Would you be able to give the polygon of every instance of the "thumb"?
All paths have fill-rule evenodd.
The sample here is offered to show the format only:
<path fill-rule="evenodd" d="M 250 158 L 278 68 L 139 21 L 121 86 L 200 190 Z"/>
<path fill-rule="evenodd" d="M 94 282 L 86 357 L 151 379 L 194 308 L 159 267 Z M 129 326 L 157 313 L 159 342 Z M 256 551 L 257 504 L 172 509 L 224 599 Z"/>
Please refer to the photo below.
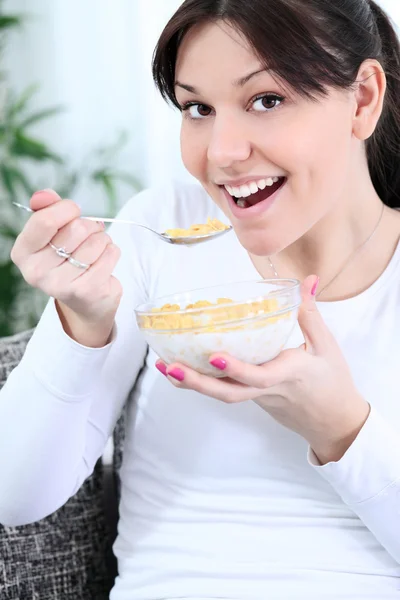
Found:
<path fill-rule="evenodd" d="M 324 322 L 320 313 L 316 305 L 315 298 L 319 282 L 319 277 L 312 275 L 305 279 L 301 287 L 302 303 L 299 310 L 298 321 L 305 339 L 305 347 L 306 351 L 316 354 L 322 353 L 327 346 L 332 340 L 332 335 Z"/>
<path fill-rule="evenodd" d="M 34 193 L 30 200 L 30 207 L 35 211 L 45 208 L 62 199 L 54 190 L 50 189 L 44 189 Z"/>

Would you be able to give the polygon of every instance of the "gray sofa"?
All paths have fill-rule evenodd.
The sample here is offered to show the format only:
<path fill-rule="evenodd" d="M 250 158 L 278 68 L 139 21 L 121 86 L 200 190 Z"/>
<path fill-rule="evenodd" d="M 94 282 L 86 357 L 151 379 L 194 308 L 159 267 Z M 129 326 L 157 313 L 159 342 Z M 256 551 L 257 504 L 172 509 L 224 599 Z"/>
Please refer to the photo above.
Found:
<path fill-rule="evenodd" d="M 108 596 L 117 572 L 115 559 L 112 553 L 112 544 L 116 535 L 117 512 L 119 488 L 118 474 L 122 459 L 124 430 L 124 415 L 122 415 L 114 432 L 114 459 L 112 465 L 105 467 L 99 459 L 92 475 L 86 480 L 76 495 L 69 500 L 62 508 L 40 522 L 18 527 L 5 527 L 0 524 L 0 600 L 105 600 Z M 33 331 L 28 331 L 12 337 L 0 339 L 0 388 L 21 358 Z"/>

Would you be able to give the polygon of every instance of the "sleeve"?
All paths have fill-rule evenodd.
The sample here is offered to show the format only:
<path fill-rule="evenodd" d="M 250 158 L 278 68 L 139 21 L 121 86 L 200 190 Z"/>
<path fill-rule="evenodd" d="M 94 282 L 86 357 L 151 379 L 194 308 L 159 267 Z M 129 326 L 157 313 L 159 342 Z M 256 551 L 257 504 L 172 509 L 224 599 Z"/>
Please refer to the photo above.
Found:
<path fill-rule="evenodd" d="M 123 286 L 123 295 L 117 314 L 112 340 L 106 347 L 97 349 L 83 347 L 67 336 L 62 327 L 52 298 L 48 304 L 20 363 L 10 375 L 0 394 L 0 524 L 15 526 L 40 520 L 58 509 L 75 493 L 90 474 L 101 455 L 146 357 L 147 347 L 136 325 L 134 307 L 147 299 L 149 274 L 157 275 L 159 251 L 151 238 L 126 225 L 115 225 L 108 230 L 114 242 L 121 248 L 121 257 L 114 273 Z M 128 203 L 120 213 L 121 218 L 141 219 L 141 207 L 148 205 L 149 192 L 144 192 Z"/>
<path fill-rule="evenodd" d="M 308 459 L 310 464 L 326 481 L 330 483 L 343 500 L 358 516 L 381 544 L 396 561 L 400 564 L 400 436 L 392 427 L 372 406 L 370 415 L 356 439 L 342 458 L 337 462 L 332 462 L 321 466 L 314 452 L 309 448 Z"/>

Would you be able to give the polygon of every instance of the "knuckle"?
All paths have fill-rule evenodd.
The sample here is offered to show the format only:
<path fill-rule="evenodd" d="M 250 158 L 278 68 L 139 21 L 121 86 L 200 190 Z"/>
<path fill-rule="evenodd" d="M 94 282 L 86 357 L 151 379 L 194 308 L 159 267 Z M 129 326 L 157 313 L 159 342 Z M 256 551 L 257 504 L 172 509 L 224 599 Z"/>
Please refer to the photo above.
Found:
<path fill-rule="evenodd" d="M 239 402 L 240 400 L 237 395 L 236 393 L 230 391 L 225 394 L 224 395 L 221 399 L 225 404 L 233 404 Z"/>
<path fill-rule="evenodd" d="M 88 239 L 88 243 L 100 253 L 100 254 L 104 252 L 106 248 L 110 245 L 111 241 L 110 237 L 108 235 L 101 232 L 94 232 Z"/>
<path fill-rule="evenodd" d="M 112 240 L 110 236 L 108 235 L 110 234 L 105 233 L 101 235 L 103 235 L 103 237 L 104 241 L 105 239 L 106 246 L 108 246 L 112 244 Z"/>
<path fill-rule="evenodd" d="M 73 200 L 67 199 L 63 199 L 62 202 L 63 208 L 68 210 L 72 217 L 75 218 L 79 217 L 81 213 L 80 207 Z"/>
<path fill-rule="evenodd" d="M 21 272 L 26 282 L 30 285 L 34 287 L 39 287 L 44 275 L 42 267 L 40 264 L 36 264 L 30 263 L 25 268 L 21 270 Z"/>
<path fill-rule="evenodd" d="M 266 389 L 272 386 L 272 382 L 271 378 L 267 373 L 263 373 L 260 378 L 260 380 L 256 383 L 255 387 L 258 389 Z"/>
<path fill-rule="evenodd" d="M 19 243 L 18 244 L 19 238 L 19 236 L 11 249 L 10 256 L 11 261 L 17 266 L 19 266 L 20 258 L 20 253 L 18 249 Z"/>
<path fill-rule="evenodd" d="M 85 240 L 89 236 L 91 232 L 86 222 L 76 217 L 70 224 L 70 233 L 77 239 L 81 240 Z"/>
<path fill-rule="evenodd" d="M 115 256 L 115 258 L 120 258 L 121 254 L 121 249 L 117 246 L 111 243 L 108 247 L 109 251 L 112 252 Z"/>
<path fill-rule="evenodd" d="M 111 279 L 112 280 L 114 285 L 113 286 L 114 297 L 118 302 L 121 300 L 123 293 L 123 287 L 121 283 L 116 278 L 112 276 Z"/>
<path fill-rule="evenodd" d="M 42 215 L 40 211 L 31 217 L 31 219 L 38 222 L 34 222 L 35 228 L 39 229 L 41 233 L 45 234 L 47 236 L 51 235 L 52 236 L 56 234 L 58 229 L 54 217 L 48 212 L 43 211 Z"/>

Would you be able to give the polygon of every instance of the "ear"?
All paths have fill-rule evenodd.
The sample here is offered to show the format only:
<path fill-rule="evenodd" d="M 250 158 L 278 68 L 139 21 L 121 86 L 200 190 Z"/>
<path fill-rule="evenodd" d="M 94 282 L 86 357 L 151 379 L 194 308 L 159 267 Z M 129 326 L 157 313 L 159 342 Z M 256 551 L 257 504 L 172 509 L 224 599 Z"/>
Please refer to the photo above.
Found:
<path fill-rule="evenodd" d="M 364 141 L 370 137 L 374 132 L 382 112 L 384 99 L 386 90 L 386 77 L 381 64 L 376 59 L 368 59 L 361 64 L 355 84 L 355 90 L 356 110 L 353 121 L 353 133 L 359 140 Z"/>

